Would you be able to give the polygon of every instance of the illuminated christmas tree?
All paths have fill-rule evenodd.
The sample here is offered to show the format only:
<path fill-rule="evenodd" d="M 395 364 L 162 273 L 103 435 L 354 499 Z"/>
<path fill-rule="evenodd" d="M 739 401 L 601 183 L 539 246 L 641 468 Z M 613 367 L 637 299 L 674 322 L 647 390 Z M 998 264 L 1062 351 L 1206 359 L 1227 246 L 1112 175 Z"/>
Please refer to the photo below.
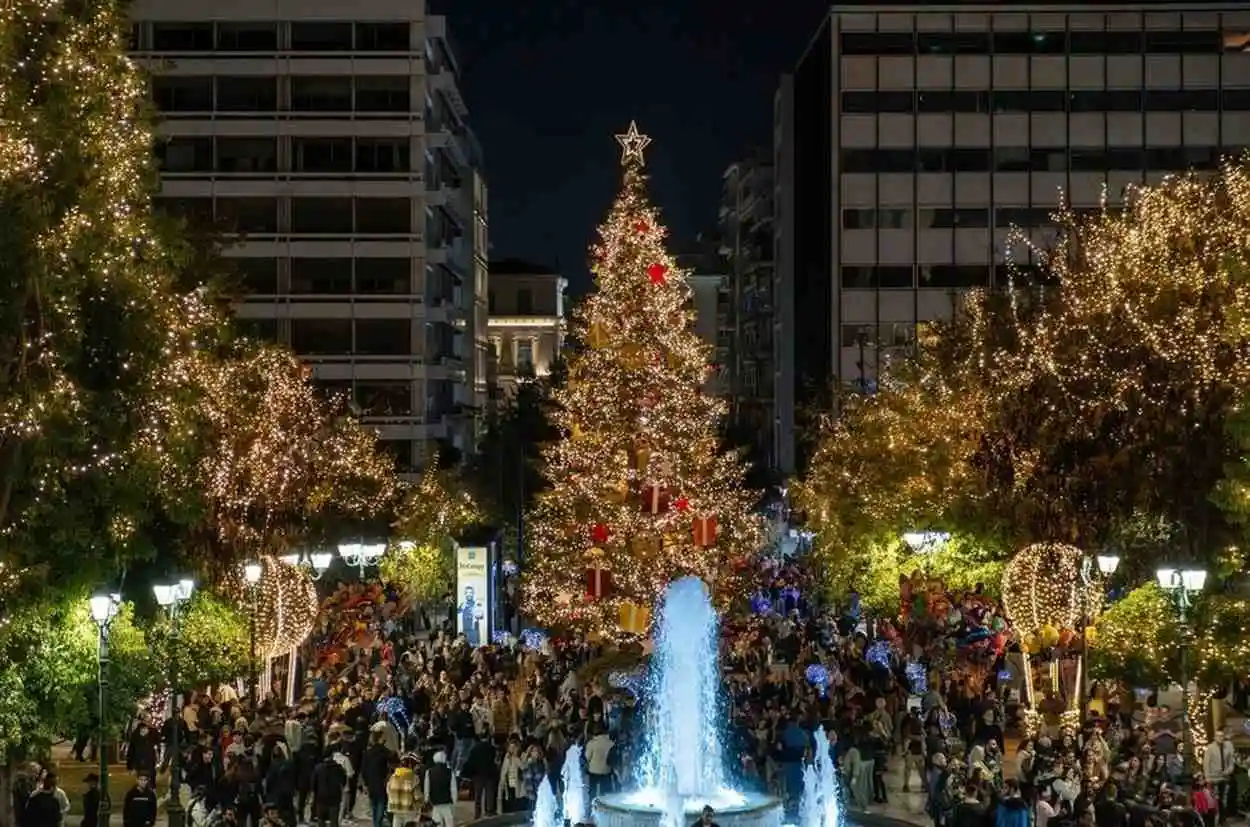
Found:
<path fill-rule="evenodd" d="M 552 486 L 530 515 L 525 610 L 549 626 L 568 624 L 605 633 L 645 631 L 647 613 L 664 586 L 675 577 L 690 574 L 704 578 L 721 604 L 741 594 L 739 581 L 760 542 L 760 523 L 751 510 L 756 494 L 743 488 L 743 466 L 737 455 L 721 452 L 717 429 L 725 406 L 702 391 L 709 374 L 709 349 L 692 330 L 691 290 L 662 243 L 667 233 L 646 194 L 643 151 L 650 141 L 632 122 L 627 133 L 616 137 L 622 148 L 623 186 L 591 252 L 597 290 L 573 317 L 573 333 L 586 347 L 568 360 L 568 384 L 555 393 L 557 423 L 565 436 L 546 451 L 546 474 Z"/>

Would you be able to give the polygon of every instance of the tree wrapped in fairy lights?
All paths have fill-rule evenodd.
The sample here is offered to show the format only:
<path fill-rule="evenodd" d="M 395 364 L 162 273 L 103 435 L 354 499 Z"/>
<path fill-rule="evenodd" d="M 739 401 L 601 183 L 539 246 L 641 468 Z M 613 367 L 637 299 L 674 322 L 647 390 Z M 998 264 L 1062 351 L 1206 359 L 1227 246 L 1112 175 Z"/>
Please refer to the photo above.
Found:
<path fill-rule="evenodd" d="M 524 592 L 525 610 L 548 625 L 571 625 L 605 633 L 639 627 L 625 615 L 647 611 L 669 580 L 687 574 L 704 578 L 721 602 L 738 595 L 737 573 L 757 550 L 760 524 L 751 512 L 755 494 L 743 488 L 743 464 L 737 455 L 721 452 L 717 431 L 724 409 L 721 402 L 703 393 L 710 353 L 691 328 L 690 287 L 663 245 L 666 232 L 646 194 L 642 152 L 650 140 L 631 123 L 628 133 L 616 136 L 622 147 L 623 186 L 591 251 L 597 289 L 574 317 L 573 332 L 585 347 L 569 359 L 567 387 L 556 391 L 555 420 L 565 436 L 546 451 L 546 474 L 553 487 L 539 499 L 529 523 L 530 553 Z"/>

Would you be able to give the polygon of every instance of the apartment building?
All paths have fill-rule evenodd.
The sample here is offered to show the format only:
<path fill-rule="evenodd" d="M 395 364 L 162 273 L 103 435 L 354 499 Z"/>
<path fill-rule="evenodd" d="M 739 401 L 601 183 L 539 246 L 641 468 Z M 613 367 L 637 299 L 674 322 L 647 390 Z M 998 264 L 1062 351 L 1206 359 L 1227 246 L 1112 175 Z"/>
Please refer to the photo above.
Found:
<path fill-rule="evenodd" d="M 489 262 L 488 335 L 493 370 L 492 393 L 500 397 L 513 393 L 517 382 L 526 378 L 547 376 L 561 356 L 564 342 L 567 280 L 550 268 L 520 259 L 510 258 Z"/>
<path fill-rule="evenodd" d="M 459 90 L 459 64 L 443 17 L 426 15 L 422 1 L 362 0 L 347 5 L 329 0 L 204 0 L 134 0 L 133 54 L 153 72 L 153 97 L 162 114 L 159 150 L 162 170 L 161 205 L 240 236 L 227 251 L 247 293 L 238 317 L 254 334 L 290 344 L 325 388 L 346 393 L 407 470 L 416 470 L 440 443 L 468 451 L 474 444 L 475 413 L 484 406 L 486 389 L 487 197 L 480 150 L 468 125 L 468 110 Z"/>
<path fill-rule="evenodd" d="M 1012 226 L 1043 246 L 1054 236 L 1049 217 L 1062 192 L 1075 209 L 1096 209 L 1105 193 L 1113 207 L 1129 185 L 1155 183 L 1172 172 L 1213 169 L 1224 155 L 1239 154 L 1250 142 L 1250 7 L 1237 2 L 913 3 L 880 1 L 836 3 L 792 73 L 784 78 L 775 100 L 776 201 L 775 230 L 776 448 L 781 469 L 791 472 L 803 463 L 795 438 L 796 410 L 829 404 L 838 385 L 872 392 L 879 369 L 913 342 L 918 325 L 950 315 L 961 290 L 1004 286 L 1009 255 L 1030 278 L 1028 248 L 1008 241 Z"/>
<path fill-rule="evenodd" d="M 718 253 L 718 244 L 700 234 L 694 241 L 677 250 L 674 255 L 676 263 L 686 274 L 686 282 L 690 292 L 686 305 L 687 310 L 693 315 L 692 330 L 709 348 L 709 374 L 703 388 L 704 392 L 728 400 L 731 390 L 732 334 L 731 319 L 728 304 L 727 279 L 724 260 Z"/>
<path fill-rule="evenodd" d="M 723 286 L 729 344 L 726 367 L 730 416 L 736 434 L 749 439 L 749 458 L 760 468 L 775 468 L 773 431 L 774 345 L 773 310 L 774 265 L 773 256 L 773 211 L 774 185 L 772 153 L 760 154 L 729 165 L 724 174 L 718 221 L 719 253 L 723 260 L 725 273 Z"/>

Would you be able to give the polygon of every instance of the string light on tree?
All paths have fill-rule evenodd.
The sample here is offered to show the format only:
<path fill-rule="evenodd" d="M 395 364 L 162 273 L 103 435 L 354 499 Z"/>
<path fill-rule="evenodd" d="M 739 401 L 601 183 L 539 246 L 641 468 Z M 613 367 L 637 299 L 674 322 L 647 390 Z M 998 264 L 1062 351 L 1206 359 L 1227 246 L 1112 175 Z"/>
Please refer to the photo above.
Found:
<path fill-rule="evenodd" d="M 311 632 L 317 616 L 319 605 L 313 580 L 304 568 L 288 564 L 273 556 L 267 556 L 260 560 L 262 572 L 255 604 L 257 645 L 258 654 L 263 657 L 274 657 L 287 653 L 295 647 L 301 645 Z M 249 587 L 240 568 L 227 581 L 227 593 L 241 606 L 251 606 Z"/>
<path fill-rule="evenodd" d="M 956 519 L 961 528 L 1011 547 L 1059 538 L 1078 546 L 1096 547 L 1141 513 L 1167 524 L 1198 526 L 1214 547 L 1237 536 L 1250 514 L 1250 322 L 1250 170 L 1232 162 L 1212 177 L 1173 177 L 1157 187 L 1129 191 L 1122 208 L 1086 216 L 1061 207 L 1056 211 L 1057 239 L 1051 249 L 1039 249 L 1018 233 L 1008 246 L 1017 252 L 1008 267 L 1015 290 L 971 291 L 954 303 L 952 319 L 921 330 L 916 360 L 890 364 L 875 396 L 844 400 L 838 422 L 829 424 L 799 497 L 813 519 L 822 553 L 831 559 L 852 557 L 864 536 L 917 524 Z"/>
<path fill-rule="evenodd" d="M 540 499 L 529 521 L 532 546 L 523 587 L 524 609 L 548 628 L 570 624 L 605 634 L 620 634 L 621 608 L 649 606 L 672 578 L 691 573 L 712 584 L 714 595 L 722 602 L 743 594 L 743 571 L 759 547 L 761 525 L 751 511 L 755 495 L 743 488 L 744 467 L 736 455 L 721 453 L 717 427 L 724 413 L 723 403 L 702 393 L 710 352 L 693 331 L 687 279 L 663 246 L 665 230 L 646 193 L 642 151 L 651 142 L 634 124 L 617 139 L 622 148 L 623 186 L 591 252 L 597 289 L 572 318 L 572 333 L 590 346 L 569 359 L 567 385 L 556 393 L 556 422 L 567 436 L 545 451 L 546 472 L 554 487 Z"/>

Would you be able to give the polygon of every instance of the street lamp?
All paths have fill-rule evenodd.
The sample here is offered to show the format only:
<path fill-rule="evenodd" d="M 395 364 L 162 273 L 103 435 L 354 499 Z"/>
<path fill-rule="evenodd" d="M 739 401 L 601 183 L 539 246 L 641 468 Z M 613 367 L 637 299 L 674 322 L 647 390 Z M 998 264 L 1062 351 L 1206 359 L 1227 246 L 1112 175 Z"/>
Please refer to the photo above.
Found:
<path fill-rule="evenodd" d="M 1082 636 L 1082 645 L 1080 657 L 1080 686 L 1081 708 L 1079 713 L 1082 723 L 1086 719 L 1090 703 L 1089 674 L 1089 641 L 1087 635 L 1088 630 L 1096 621 L 1095 617 L 1085 617 L 1081 632 Z M 1093 561 L 1104 580 L 1114 574 L 1120 563 L 1119 555 L 1112 553 L 1095 555 Z M 1102 588 L 1102 584 L 1094 584 L 1090 575 L 1090 559 L 1086 557 L 1083 566 L 1083 576 L 1086 588 Z M 1101 603 L 1090 605 L 1090 601 L 1085 601 L 1086 612 L 1094 611 Z"/>
<path fill-rule="evenodd" d="M 98 820 L 99 827 L 109 827 L 111 804 L 109 789 L 106 714 L 107 696 L 107 671 L 109 660 L 108 638 L 110 625 L 120 606 L 120 595 L 113 593 L 101 593 L 92 596 L 89 600 L 90 613 L 98 629 L 98 681 L 96 750 L 98 754 L 100 783 L 100 794 Z"/>
<path fill-rule="evenodd" d="M 1189 692 L 1188 659 L 1191 631 L 1189 623 L 1189 611 L 1193 604 L 1193 598 L 1203 590 L 1207 575 L 1205 569 L 1162 567 L 1156 571 L 1158 585 L 1172 597 L 1176 605 L 1181 625 L 1180 668 L 1180 680 L 1182 692 L 1181 719 L 1184 769 L 1187 776 L 1192 773 L 1193 747 L 1193 734 L 1190 727 L 1189 716 L 1190 697 Z"/>
<path fill-rule="evenodd" d="M 258 680 L 257 657 L 256 628 L 257 600 L 257 588 L 262 576 L 262 565 L 258 562 L 248 562 L 244 567 L 244 577 L 248 588 L 251 605 L 249 615 L 250 658 L 249 665 L 250 694 L 253 711 L 258 708 Z"/>
<path fill-rule="evenodd" d="M 286 554 L 279 557 L 280 562 L 293 566 L 301 566 L 307 569 L 312 579 L 317 580 L 328 570 L 333 560 L 333 554 L 329 552 L 315 552 L 311 553 L 298 553 Z"/>
<path fill-rule="evenodd" d="M 353 568 L 357 568 L 362 578 L 364 577 L 368 568 L 377 564 L 386 551 L 386 543 L 341 543 L 338 547 L 339 553 L 346 565 Z"/>
<path fill-rule="evenodd" d="M 948 541 L 951 535 L 947 532 L 925 531 L 909 531 L 902 534 L 903 541 L 914 553 L 936 551 Z"/>
<path fill-rule="evenodd" d="M 1096 562 L 1100 572 L 1106 577 L 1110 577 L 1117 570 L 1120 563 L 1120 557 L 1115 554 L 1096 555 Z"/>
<path fill-rule="evenodd" d="M 168 614 L 171 623 L 170 678 L 170 704 L 172 721 L 170 779 L 170 796 L 166 808 L 168 827 L 184 827 L 185 814 L 181 800 L 181 706 L 178 690 L 178 677 L 172 652 L 178 641 L 181 609 L 190 598 L 194 590 L 194 581 L 185 577 L 174 584 L 154 584 L 153 589 L 157 602 Z"/>

